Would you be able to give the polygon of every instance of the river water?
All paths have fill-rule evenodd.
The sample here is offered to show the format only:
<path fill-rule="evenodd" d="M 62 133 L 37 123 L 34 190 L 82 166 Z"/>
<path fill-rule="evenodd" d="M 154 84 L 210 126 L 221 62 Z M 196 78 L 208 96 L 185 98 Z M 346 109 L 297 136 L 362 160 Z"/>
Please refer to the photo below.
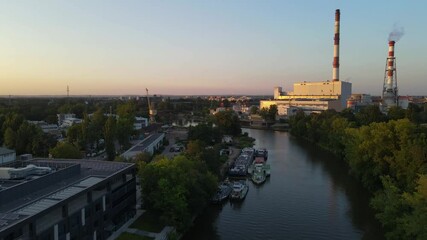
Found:
<path fill-rule="evenodd" d="M 251 240 L 259 239 L 263 240 L 302 239 L 354 239 L 379 240 L 384 239 L 380 224 L 374 219 L 374 215 L 369 206 L 369 195 L 356 180 L 349 176 L 347 167 L 338 159 L 331 154 L 308 143 L 299 141 L 291 137 L 290 133 L 249 129 L 243 130 L 256 139 L 255 148 L 265 147 L 270 152 L 267 163 L 271 165 L 271 176 L 263 185 L 257 186 L 250 182 L 250 188 L 245 200 L 240 203 L 232 203 L 228 201 L 221 205 L 212 205 L 195 220 L 195 225 L 184 235 L 183 240 Z"/>

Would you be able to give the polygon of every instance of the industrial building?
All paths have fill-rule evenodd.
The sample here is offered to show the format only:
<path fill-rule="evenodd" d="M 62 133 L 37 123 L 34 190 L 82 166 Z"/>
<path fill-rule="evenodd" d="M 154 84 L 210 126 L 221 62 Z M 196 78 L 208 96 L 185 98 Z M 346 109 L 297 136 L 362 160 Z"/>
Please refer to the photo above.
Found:
<path fill-rule="evenodd" d="M 341 81 L 339 78 L 339 55 L 340 11 L 338 8 L 335 13 L 335 21 L 334 48 L 332 80 L 328 81 L 308 82 L 298 82 L 293 84 L 294 92 L 283 92 L 281 87 L 276 87 L 274 90 L 274 99 L 270 100 L 262 100 L 260 103 L 260 108 L 268 108 L 272 105 L 277 105 L 279 116 L 291 116 L 299 109 L 300 109 L 307 113 L 320 112 L 329 109 L 333 109 L 340 111 L 346 108 L 347 103 L 347 99 L 351 96 L 352 86 L 350 82 Z"/>
<path fill-rule="evenodd" d="M 1 173 L 0 180 L 0 240 L 17 239 L 69 240 L 76 239 L 107 239 L 114 231 L 135 214 L 136 200 L 136 169 L 134 164 L 130 163 L 84 160 L 35 159 L 26 161 L 13 161 L 0 166 Z"/>

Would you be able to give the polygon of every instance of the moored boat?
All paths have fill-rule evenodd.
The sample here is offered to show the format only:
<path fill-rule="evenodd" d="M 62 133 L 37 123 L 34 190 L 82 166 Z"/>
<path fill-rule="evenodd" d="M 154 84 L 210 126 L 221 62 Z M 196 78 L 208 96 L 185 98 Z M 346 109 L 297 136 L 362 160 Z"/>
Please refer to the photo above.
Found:
<path fill-rule="evenodd" d="M 229 169 L 228 174 L 231 177 L 245 177 L 247 174 L 248 168 L 252 162 L 255 156 L 255 150 L 252 148 L 245 148 L 241 150 L 243 151 L 242 152 L 235 161 L 232 167 Z"/>
<path fill-rule="evenodd" d="M 219 185 L 216 193 L 211 200 L 214 203 L 219 203 L 227 199 L 232 191 L 232 187 L 229 182 L 224 182 Z"/>
<path fill-rule="evenodd" d="M 266 177 L 270 175 L 270 165 L 266 164 L 263 158 L 264 157 L 257 157 L 249 169 L 251 170 L 248 172 L 252 174 L 251 179 L 254 183 L 259 184 L 265 182 L 266 178 Z"/>
<path fill-rule="evenodd" d="M 256 151 L 256 156 L 259 157 L 263 157 L 265 161 L 266 160 L 268 159 L 268 152 L 266 148 L 261 148 Z"/>
<path fill-rule="evenodd" d="M 230 197 L 233 200 L 243 200 L 246 196 L 248 192 L 249 188 L 249 187 L 246 182 L 247 181 L 242 180 L 240 181 L 235 181 L 233 184 L 232 191 Z"/>

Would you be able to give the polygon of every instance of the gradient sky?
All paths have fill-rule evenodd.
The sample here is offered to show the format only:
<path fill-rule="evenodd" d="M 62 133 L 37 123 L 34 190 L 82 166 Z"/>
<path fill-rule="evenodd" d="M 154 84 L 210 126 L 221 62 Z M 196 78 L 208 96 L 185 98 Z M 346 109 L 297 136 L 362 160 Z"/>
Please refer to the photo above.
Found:
<path fill-rule="evenodd" d="M 404 95 L 427 95 L 427 29 L 427 1 L 400 1 L 276 0 L 224 0 L 164 1 L 50 0 L 0 0 L 0 95 L 64 95 L 69 84 L 71 95 L 128 94 L 145 94 L 145 87 L 153 94 L 244 94 L 273 94 L 273 86 L 283 86 L 285 90 L 292 90 L 292 83 L 299 81 L 317 81 L 331 79 L 332 69 L 334 12 L 336 8 L 341 8 L 341 32 L 340 79 L 353 82 L 353 93 L 381 94 L 388 48 L 387 37 L 395 24 L 405 28 L 405 34 L 396 45 L 395 54 L 397 59 L 399 94 Z"/>

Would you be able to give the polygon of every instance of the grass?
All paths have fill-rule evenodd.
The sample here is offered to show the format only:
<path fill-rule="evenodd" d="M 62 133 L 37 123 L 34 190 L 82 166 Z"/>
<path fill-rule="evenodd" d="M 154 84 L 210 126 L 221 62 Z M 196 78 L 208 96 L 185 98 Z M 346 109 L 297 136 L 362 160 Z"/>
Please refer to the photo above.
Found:
<path fill-rule="evenodd" d="M 150 211 L 146 211 L 137 219 L 130 225 L 130 228 L 134 228 L 146 231 L 151 232 L 159 233 L 165 226 L 161 220 L 159 219 L 159 215 L 154 212 Z"/>
<path fill-rule="evenodd" d="M 154 238 L 145 236 L 142 236 L 126 232 L 124 232 L 116 239 L 119 240 L 154 240 Z"/>

